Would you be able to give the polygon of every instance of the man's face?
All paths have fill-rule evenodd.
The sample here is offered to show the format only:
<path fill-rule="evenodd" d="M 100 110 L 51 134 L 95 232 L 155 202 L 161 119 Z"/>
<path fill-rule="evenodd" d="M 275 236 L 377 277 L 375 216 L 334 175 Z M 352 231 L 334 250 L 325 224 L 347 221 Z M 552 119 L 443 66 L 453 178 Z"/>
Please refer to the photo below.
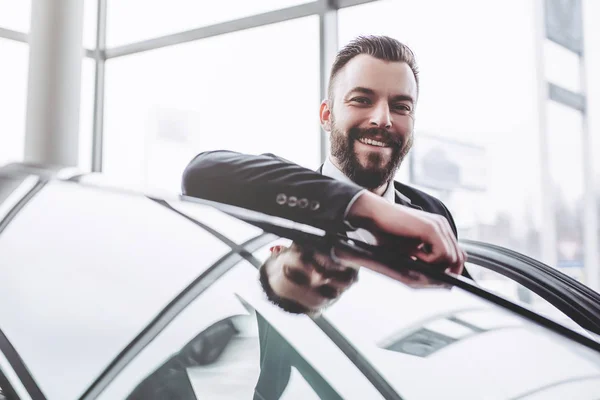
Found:
<path fill-rule="evenodd" d="M 332 304 L 348 288 L 357 281 L 358 270 L 355 268 L 334 264 L 328 256 L 293 245 L 289 249 L 282 246 L 276 246 L 271 250 L 275 258 L 272 262 L 265 266 L 271 288 L 279 296 L 296 302 L 311 310 L 319 310 Z"/>
<path fill-rule="evenodd" d="M 413 72 L 407 64 L 402 62 L 388 62 L 363 54 L 352 58 L 339 72 L 335 78 L 332 99 L 323 102 L 321 106 L 321 121 L 324 129 L 331 133 L 331 155 L 334 161 L 351 180 L 368 189 L 377 189 L 392 179 L 402 160 L 410 149 L 413 140 L 414 112 L 417 95 L 417 85 Z"/>

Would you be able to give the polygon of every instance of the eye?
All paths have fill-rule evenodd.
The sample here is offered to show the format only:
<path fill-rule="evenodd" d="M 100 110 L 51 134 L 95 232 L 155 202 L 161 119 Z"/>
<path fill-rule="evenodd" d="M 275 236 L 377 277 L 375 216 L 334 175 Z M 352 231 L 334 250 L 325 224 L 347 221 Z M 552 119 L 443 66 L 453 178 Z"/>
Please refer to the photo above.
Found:
<path fill-rule="evenodd" d="M 407 113 L 411 111 L 411 107 L 407 105 L 402 103 L 399 103 L 392 106 L 392 110 L 397 111 L 403 113 Z"/>
<path fill-rule="evenodd" d="M 361 104 L 366 105 L 370 104 L 370 99 L 369 99 L 365 97 L 354 97 L 356 98 L 352 98 L 351 101 L 354 102 Z"/>

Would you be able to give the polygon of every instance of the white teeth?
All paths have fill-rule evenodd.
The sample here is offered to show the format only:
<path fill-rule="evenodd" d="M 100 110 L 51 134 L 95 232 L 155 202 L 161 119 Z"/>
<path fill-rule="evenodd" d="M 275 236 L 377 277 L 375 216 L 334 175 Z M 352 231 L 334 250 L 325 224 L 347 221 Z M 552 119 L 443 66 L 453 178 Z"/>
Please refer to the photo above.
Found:
<path fill-rule="evenodd" d="M 366 138 L 360 138 L 359 141 L 366 144 L 379 147 L 386 147 L 386 144 L 382 142 L 381 142 Z"/>

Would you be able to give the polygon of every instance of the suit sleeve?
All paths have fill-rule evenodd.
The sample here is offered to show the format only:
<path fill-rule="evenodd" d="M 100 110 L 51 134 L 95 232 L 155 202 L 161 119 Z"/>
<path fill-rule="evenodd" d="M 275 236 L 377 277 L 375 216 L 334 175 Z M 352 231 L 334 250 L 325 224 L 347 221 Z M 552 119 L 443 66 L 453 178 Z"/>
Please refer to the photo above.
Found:
<path fill-rule="evenodd" d="M 363 189 L 357 185 L 338 181 L 298 165 L 271 155 L 247 155 L 229 151 L 214 151 L 202 153 L 195 157 L 185 169 L 182 181 L 182 191 L 184 195 L 196 197 L 232 205 L 314 226 L 329 231 L 345 231 L 349 230 L 345 222 L 346 209 Z"/>

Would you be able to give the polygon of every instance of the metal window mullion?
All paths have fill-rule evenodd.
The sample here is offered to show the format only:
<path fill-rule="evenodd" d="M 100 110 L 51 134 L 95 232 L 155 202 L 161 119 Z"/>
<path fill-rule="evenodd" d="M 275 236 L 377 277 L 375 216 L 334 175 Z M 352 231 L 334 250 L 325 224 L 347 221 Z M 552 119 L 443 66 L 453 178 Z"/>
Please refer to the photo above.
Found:
<path fill-rule="evenodd" d="M 28 43 L 28 34 L 26 33 L 16 31 L 0 27 L 0 38 L 4 38 L 7 39 L 21 42 L 26 43 Z"/>
<path fill-rule="evenodd" d="M 320 97 L 319 102 L 320 102 L 328 97 L 327 91 L 329 76 L 329 71 L 334 60 L 338 49 L 338 12 L 333 0 L 322 0 L 322 7 L 323 11 L 319 14 L 319 64 L 320 89 L 319 93 Z M 328 134 L 319 126 L 320 142 L 320 159 L 321 163 L 325 161 L 328 151 Z"/>
<path fill-rule="evenodd" d="M 585 101 L 582 116 L 582 144 L 584 176 L 584 222 L 583 226 L 584 250 L 584 265 L 587 285 L 596 291 L 600 291 L 600 253 L 599 216 L 600 210 L 597 209 L 596 199 L 600 197 L 599 189 L 595 184 L 594 158 L 595 156 L 594 139 L 589 128 L 589 108 L 587 92 L 587 77 L 585 65 L 585 34 L 582 35 L 582 50 L 579 56 L 580 68 L 581 93 Z M 582 3 L 582 16 L 584 4 Z"/>
<path fill-rule="evenodd" d="M 94 98 L 93 124 L 92 143 L 92 164 L 91 168 L 92 172 L 102 172 L 103 168 L 103 134 L 105 81 L 105 64 L 106 58 L 105 54 L 106 42 L 106 24 L 107 0 L 98 0 L 97 31 L 96 44 L 96 48 L 94 52 L 94 57 L 96 65 L 95 75 Z"/>

